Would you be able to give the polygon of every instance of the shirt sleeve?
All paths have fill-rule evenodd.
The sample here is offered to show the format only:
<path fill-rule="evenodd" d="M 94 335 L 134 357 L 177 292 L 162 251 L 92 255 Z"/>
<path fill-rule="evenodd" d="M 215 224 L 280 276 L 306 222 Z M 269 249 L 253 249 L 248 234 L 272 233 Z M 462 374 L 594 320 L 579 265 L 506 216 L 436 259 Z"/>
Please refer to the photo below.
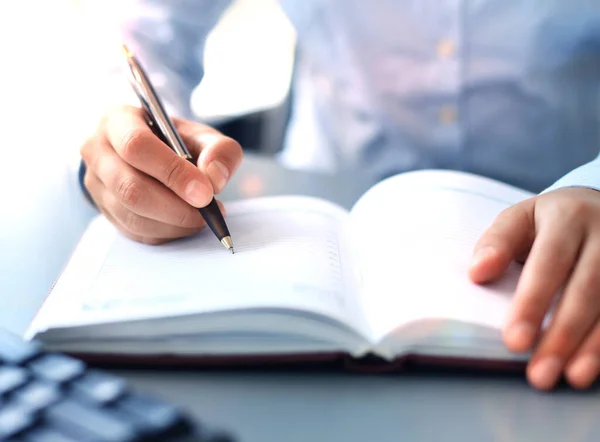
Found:
<path fill-rule="evenodd" d="M 573 170 L 562 177 L 549 187 L 542 192 L 543 193 L 567 187 L 586 187 L 600 191 L 600 155 L 593 160 Z"/>
<path fill-rule="evenodd" d="M 96 112 L 89 118 L 92 130 L 106 111 L 112 107 L 124 104 L 139 106 L 139 101 L 127 79 L 125 71 L 125 60 L 119 45 L 125 44 L 139 59 L 167 110 L 170 115 L 188 119 L 195 119 L 191 104 L 192 93 L 202 79 L 204 74 L 203 55 L 207 37 L 231 2 L 231 0 L 106 0 L 99 2 L 88 2 L 85 13 L 88 18 L 86 24 L 90 29 L 86 32 L 95 37 L 90 40 L 89 52 L 94 55 L 87 59 L 93 65 L 88 68 L 88 78 L 98 85 L 88 98 L 95 103 Z M 79 183 L 87 199 L 92 202 L 83 184 L 83 178 L 87 169 L 79 157 Z"/>

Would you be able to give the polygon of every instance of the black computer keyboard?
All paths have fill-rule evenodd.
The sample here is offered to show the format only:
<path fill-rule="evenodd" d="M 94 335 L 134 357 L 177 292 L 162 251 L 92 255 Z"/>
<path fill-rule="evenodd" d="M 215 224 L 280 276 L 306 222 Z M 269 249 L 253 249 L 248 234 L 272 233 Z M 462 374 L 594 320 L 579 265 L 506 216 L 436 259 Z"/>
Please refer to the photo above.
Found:
<path fill-rule="evenodd" d="M 233 437 L 224 433 L 208 430 L 203 423 L 191 420 L 184 412 L 168 402 L 144 395 L 129 388 L 123 379 L 100 370 L 93 370 L 80 360 L 63 354 L 46 352 L 39 342 L 28 342 L 0 329 L 0 441 L 21 442 L 144 442 L 149 441 L 172 442 L 234 442 Z"/>

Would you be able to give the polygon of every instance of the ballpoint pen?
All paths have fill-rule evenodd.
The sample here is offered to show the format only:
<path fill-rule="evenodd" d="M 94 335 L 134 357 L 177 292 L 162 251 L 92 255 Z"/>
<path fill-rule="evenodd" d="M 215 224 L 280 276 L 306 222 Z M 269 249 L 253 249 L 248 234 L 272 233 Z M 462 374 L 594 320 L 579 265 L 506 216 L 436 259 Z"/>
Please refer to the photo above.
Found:
<path fill-rule="evenodd" d="M 178 155 L 195 165 L 193 158 L 177 131 L 173 123 L 167 114 L 147 75 L 141 65 L 132 52 L 123 44 L 122 49 L 126 56 L 129 69 L 129 79 L 132 86 L 147 114 L 148 124 L 155 134 Z M 234 254 L 233 244 L 230 233 L 214 196 L 212 200 L 206 207 L 198 209 L 209 227 L 223 245 Z"/>

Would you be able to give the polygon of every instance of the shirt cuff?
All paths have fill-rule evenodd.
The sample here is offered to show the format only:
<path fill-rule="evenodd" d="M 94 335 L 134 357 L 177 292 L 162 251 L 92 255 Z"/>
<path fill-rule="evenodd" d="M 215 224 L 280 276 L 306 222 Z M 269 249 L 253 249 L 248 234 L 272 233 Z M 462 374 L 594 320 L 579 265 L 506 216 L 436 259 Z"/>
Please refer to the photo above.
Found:
<path fill-rule="evenodd" d="M 85 198 L 86 202 L 90 204 L 94 209 L 98 209 L 96 205 L 84 184 L 84 179 L 87 168 L 83 160 L 80 159 L 77 173 L 79 186 L 82 193 Z"/>
<path fill-rule="evenodd" d="M 543 193 L 567 187 L 585 187 L 600 191 L 600 156 L 598 158 L 575 169 L 568 173 L 542 192 Z"/>

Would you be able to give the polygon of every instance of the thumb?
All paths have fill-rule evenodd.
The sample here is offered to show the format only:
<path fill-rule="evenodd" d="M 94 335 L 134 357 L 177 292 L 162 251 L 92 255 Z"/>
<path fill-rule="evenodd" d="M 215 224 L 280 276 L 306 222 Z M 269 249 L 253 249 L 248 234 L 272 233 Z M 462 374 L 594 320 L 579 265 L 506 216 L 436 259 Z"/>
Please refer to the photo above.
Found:
<path fill-rule="evenodd" d="M 492 224 L 482 235 L 475 246 L 469 272 L 469 276 L 473 282 L 478 283 L 488 282 L 501 276 L 511 262 L 524 256 L 532 246 L 535 235 L 534 209 L 534 199 L 532 198 L 505 209 L 495 219 Z"/>
<path fill-rule="evenodd" d="M 243 150 L 237 141 L 208 126 L 199 123 L 183 120 L 174 120 L 183 140 L 186 144 L 192 155 L 195 159 L 198 167 L 210 180 L 215 194 L 220 193 L 234 173 L 239 167 L 243 158 Z"/>

